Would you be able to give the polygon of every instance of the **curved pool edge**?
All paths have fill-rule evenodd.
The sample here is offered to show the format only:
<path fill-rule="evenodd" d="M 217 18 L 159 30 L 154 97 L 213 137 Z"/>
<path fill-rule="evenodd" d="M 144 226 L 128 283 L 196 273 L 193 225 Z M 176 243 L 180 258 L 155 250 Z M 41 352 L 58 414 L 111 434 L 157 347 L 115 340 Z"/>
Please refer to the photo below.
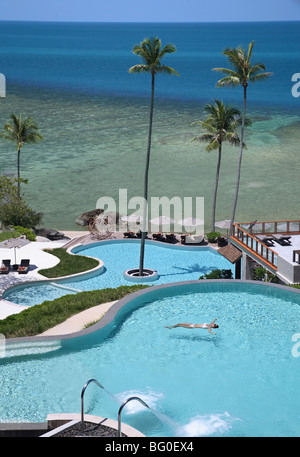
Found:
<path fill-rule="evenodd" d="M 293 294 L 300 295 L 300 289 L 295 288 L 278 284 L 268 283 L 250 280 L 222 279 L 217 280 L 197 280 L 177 282 L 154 286 L 134 292 L 119 300 L 113 305 L 109 309 L 99 321 L 86 329 L 72 333 L 58 335 L 46 336 L 39 335 L 35 336 L 5 339 L 6 344 L 21 344 L 41 342 L 59 342 L 62 340 L 68 340 L 88 335 L 97 331 L 105 327 L 112 322 L 122 308 L 128 303 L 143 296 L 149 296 L 149 294 L 155 294 L 159 291 L 165 290 L 166 291 L 194 285 L 201 287 L 202 285 L 215 284 L 221 285 L 230 283 L 238 285 L 246 284 L 258 288 L 260 287 L 269 289 L 282 290 Z"/>
<path fill-rule="evenodd" d="M 6 294 L 13 290 L 15 290 L 30 286 L 38 285 L 48 283 L 50 284 L 54 282 L 62 282 L 66 280 L 79 278 L 82 276 L 89 275 L 95 273 L 100 274 L 105 268 L 104 262 L 100 259 L 90 256 L 84 256 L 98 261 L 100 263 L 96 267 L 92 268 L 92 269 L 70 275 L 63 276 L 51 278 L 47 278 L 47 277 L 29 280 L 26 280 L 17 284 L 14 284 L 6 288 L 0 295 L 0 300 L 5 300 L 11 304 L 21 306 L 28 309 L 28 306 L 25 306 L 14 303 L 6 299 Z M 76 253 L 71 255 L 77 255 Z"/>
<path fill-rule="evenodd" d="M 10 291 L 15 290 L 29 286 L 37 285 L 54 282 L 62 282 L 66 280 L 80 278 L 95 273 L 101 273 L 105 268 L 104 262 L 100 259 L 95 257 L 84 255 L 84 256 L 98 261 L 100 264 L 92 269 L 70 275 L 51 278 L 42 278 L 27 280 L 18 284 L 14 284 L 3 290 L 0 294 L 0 300 L 4 300 L 12 305 L 21 306 L 25 309 L 29 306 L 21 305 L 7 300 L 6 296 Z M 65 251 L 72 255 L 80 255 L 79 253 L 92 246 L 115 243 L 120 243 L 125 241 L 127 243 L 140 243 L 139 239 L 113 239 L 109 240 L 100 240 L 85 244 L 80 243 L 70 247 Z M 210 249 L 216 252 L 218 250 L 209 245 L 197 246 L 189 245 L 191 246 L 170 244 L 154 240 L 146 240 L 146 243 L 163 245 L 166 248 L 193 250 L 197 250 Z M 38 268 L 37 272 L 39 272 Z"/>

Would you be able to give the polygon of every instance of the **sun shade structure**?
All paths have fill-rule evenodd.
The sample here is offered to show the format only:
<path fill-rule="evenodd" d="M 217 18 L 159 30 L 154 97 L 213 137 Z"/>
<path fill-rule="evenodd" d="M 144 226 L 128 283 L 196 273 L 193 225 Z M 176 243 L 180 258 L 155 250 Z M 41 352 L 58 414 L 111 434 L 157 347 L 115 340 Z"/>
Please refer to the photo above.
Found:
<path fill-rule="evenodd" d="M 233 264 L 235 264 L 235 279 L 240 279 L 241 277 L 241 264 L 242 252 L 237 248 L 231 244 L 229 244 L 219 249 L 218 252 L 222 255 L 229 261 Z"/>
<path fill-rule="evenodd" d="M 16 260 L 16 248 L 20 248 L 30 243 L 30 241 L 25 238 L 11 238 L 11 239 L 4 241 L 0 243 L 0 248 L 5 249 L 9 249 L 14 248 L 14 254 L 15 264 L 17 263 Z"/>

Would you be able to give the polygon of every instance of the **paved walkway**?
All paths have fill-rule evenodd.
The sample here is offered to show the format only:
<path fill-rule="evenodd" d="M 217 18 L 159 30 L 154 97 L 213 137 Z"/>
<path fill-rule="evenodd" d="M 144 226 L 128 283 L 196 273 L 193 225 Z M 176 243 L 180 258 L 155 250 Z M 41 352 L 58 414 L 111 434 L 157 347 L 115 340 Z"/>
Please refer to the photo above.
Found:
<path fill-rule="evenodd" d="M 0 295 L 8 287 L 18 284 L 22 284 L 34 280 L 45 279 L 45 277 L 39 274 L 38 270 L 54 267 L 59 261 L 59 259 L 49 253 L 44 251 L 44 249 L 51 249 L 64 246 L 69 240 L 89 233 L 90 232 L 79 231 L 77 232 L 64 232 L 67 238 L 61 240 L 51 241 L 43 237 L 37 237 L 37 241 L 28 244 L 16 250 L 16 259 L 15 257 L 15 249 L 0 249 L 0 262 L 4 259 L 11 259 L 11 264 L 20 263 L 21 259 L 30 259 L 30 268 L 27 274 L 23 275 L 17 272 L 11 271 L 7 275 L 5 274 L 0 275 Z M 0 319 L 3 319 L 12 314 L 18 313 L 24 310 L 26 307 L 18 305 L 2 299 L 0 302 Z"/>
<path fill-rule="evenodd" d="M 63 335 L 68 334 L 80 331 L 84 329 L 87 324 L 94 323 L 102 318 L 106 312 L 116 301 L 111 302 L 99 305 L 93 307 L 83 311 L 69 318 L 62 323 L 40 334 L 44 336 Z"/>

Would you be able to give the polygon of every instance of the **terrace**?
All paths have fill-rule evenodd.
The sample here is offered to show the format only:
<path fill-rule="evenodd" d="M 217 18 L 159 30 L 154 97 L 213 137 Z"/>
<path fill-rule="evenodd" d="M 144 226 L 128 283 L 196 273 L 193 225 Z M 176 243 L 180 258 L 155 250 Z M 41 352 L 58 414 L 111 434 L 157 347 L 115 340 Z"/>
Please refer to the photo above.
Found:
<path fill-rule="evenodd" d="M 255 263 L 262 266 L 275 275 L 285 284 L 293 284 L 300 283 L 300 220 L 289 220 L 287 221 L 274 221 L 238 223 L 233 223 L 233 233 L 230 240 L 232 244 L 241 251 L 243 256 L 242 279 L 251 279 L 251 270 Z"/>

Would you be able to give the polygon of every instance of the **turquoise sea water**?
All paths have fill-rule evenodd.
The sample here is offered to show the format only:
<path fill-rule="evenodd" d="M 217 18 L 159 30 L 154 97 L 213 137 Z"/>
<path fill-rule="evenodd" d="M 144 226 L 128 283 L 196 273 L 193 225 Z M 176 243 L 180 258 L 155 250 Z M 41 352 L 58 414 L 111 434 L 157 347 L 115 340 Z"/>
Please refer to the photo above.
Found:
<path fill-rule="evenodd" d="M 273 75 L 269 81 L 248 87 L 248 112 L 255 120 L 246 137 L 247 147 L 244 156 L 239 199 L 236 219 L 241 221 L 287 219 L 297 218 L 299 209 L 299 182 L 296 164 L 299 150 L 300 99 L 292 96 L 292 75 L 300 71 L 300 56 L 299 51 L 300 31 L 299 22 L 280 23 L 188 24 L 105 24 L 0 22 L 1 73 L 6 76 L 7 97 L 0 100 L 0 125 L 4 124 L 11 112 L 30 114 L 39 124 L 45 141 L 37 145 L 24 147 L 21 153 L 21 176 L 29 180 L 29 184 L 22 187 L 26 198 L 33 208 L 44 213 L 44 225 L 66 230 L 76 228 L 75 219 L 81 213 L 94 208 L 99 197 L 108 196 L 117 199 L 120 188 L 128 189 L 128 198 L 142 194 L 148 123 L 150 81 L 147 75 L 129 75 L 128 68 L 140 61 L 131 52 L 133 45 L 148 36 L 158 35 L 163 43 L 172 42 L 177 46 L 177 53 L 166 57 L 165 63 L 174 67 L 180 74 L 181 78 L 158 75 L 157 81 L 152 153 L 149 180 L 149 196 L 197 196 L 205 198 L 205 212 L 206 228 L 210 228 L 210 216 L 216 168 L 216 154 L 205 152 L 205 146 L 189 141 L 201 131 L 190 124 L 202 117 L 204 104 L 219 98 L 242 109 L 242 89 L 218 89 L 214 86 L 221 75 L 210 70 L 214 67 L 228 65 L 221 51 L 228 46 L 246 45 L 255 39 L 254 61 L 262 61 Z M 238 153 L 238 149 L 226 146 L 224 150 L 217 207 L 217 220 L 230 219 L 234 195 Z M 16 175 L 16 153 L 14 145 L 0 142 L 1 173 Z"/>
<path fill-rule="evenodd" d="M 159 294 L 153 291 L 127 305 L 108 326 L 89 335 L 75 339 L 54 341 L 50 344 L 27 345 L 19 357 L 8 344 L 6 358 L 1 358 L 0 422 L 44 421 L 48 413 L 80 413 L 80 392 L 88 379 L 95 378 L 114 396 L 117 401 L 92 383 L 85 393 L 85 412 L 115 419 L 121 403 L 131 396 L 139 396 L 154 410 L 160 413 L 160 418 L 133 401 L 123 409 L 122 421 L 139 429 L 148 436 L 299 436 L 299 358 L 292 355 L 292 335 L 298 332 L 299 312 L 299 294 L 256 284 L 226 283 L 217 284 L 200 283 L 178 287 L 173 291 L 164 291 Z M 219 327 L 212 336 L 207 331 L 178 328 L 170 330 L 164 327 L 181 322 L 210 322 L 217 317 Z"/>

